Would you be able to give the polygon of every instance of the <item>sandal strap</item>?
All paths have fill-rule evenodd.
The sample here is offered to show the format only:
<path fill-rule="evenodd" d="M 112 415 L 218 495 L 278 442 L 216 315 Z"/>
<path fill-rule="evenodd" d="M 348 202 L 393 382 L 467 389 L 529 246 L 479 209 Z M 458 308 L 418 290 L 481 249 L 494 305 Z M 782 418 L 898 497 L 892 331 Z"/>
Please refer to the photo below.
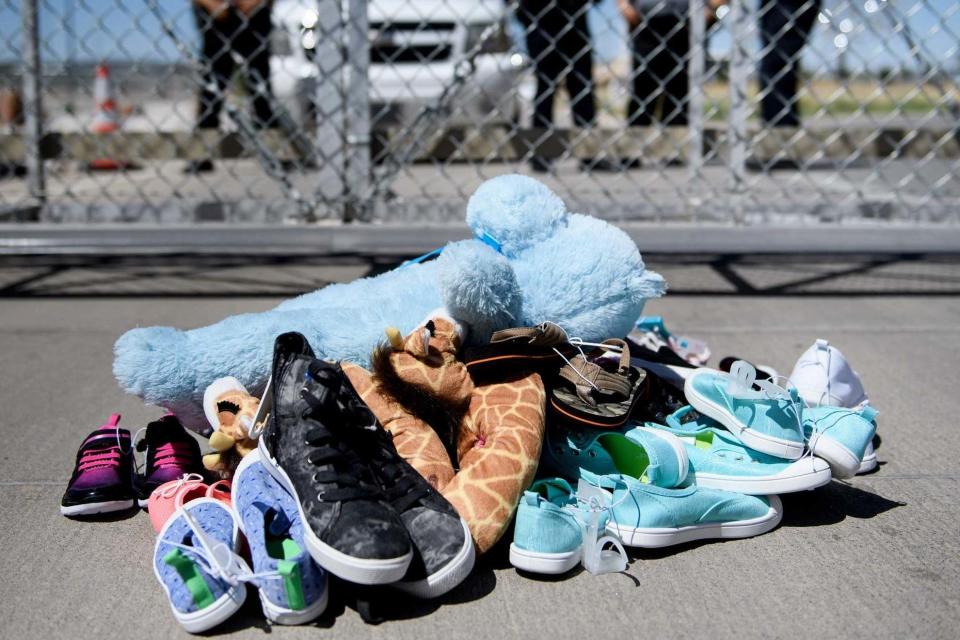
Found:
<path fill-rule="evenodd" d="M 630 396 L 632 389 L 632 385 L 628 376 L 620 373 L 612 373 L 605 370 L 598 365 L 587 361 L 580 355 L 571 360 L 571 364 L 564 366 L 559 373 L 560 377 L 574 386 L 580 399 L 591 406 L 596 406 L 596 401 L 592 395 L 593 390 L 597 389 L 603 394 L 618 395 L 626 398 Z"/>
<path fill-rule="evenodd" d="M 552 346 L 567 343 L 567 336 L 559 326 L 551 323 L 543 323 L 534 327 L 518 327 L 501 330 L 493 333 L 490 340 L 491 344 L 514 341 L 523 342 L 532 346 Z"/>

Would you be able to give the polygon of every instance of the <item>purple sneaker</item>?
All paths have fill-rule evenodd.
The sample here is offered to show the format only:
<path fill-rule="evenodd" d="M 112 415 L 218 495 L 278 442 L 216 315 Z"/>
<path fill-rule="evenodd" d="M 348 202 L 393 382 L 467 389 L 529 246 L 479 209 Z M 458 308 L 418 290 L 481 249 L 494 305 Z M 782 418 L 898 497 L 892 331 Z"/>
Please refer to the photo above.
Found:
<path fill-rule="evenodd" d="M 196 473 L 206 477 L 199 443 L 185 429 L 174 414 L 169 413 L 160 419 L 147 424 L 145 437 L 137 445 L 137 451 L 146 451 L 146 459 L 143 474 L 138 483 L 137 492 L 139 506 L 146 508 L 151 493 L 159 486 L 182 477 L 186 474 Z"/>
<path fill-rule="evenodd" d="M 133 460 L 130 431 L 119 428 L 120 414 L 113 414 L 106 424 L 90 434 L 83 442 L 78 450 L 74 471 L 61 501 L 60 512 L 66 516 L 82 516 L 121 511 L 132 508 L 135 504 L 135 494 L 133 486 Z"/>

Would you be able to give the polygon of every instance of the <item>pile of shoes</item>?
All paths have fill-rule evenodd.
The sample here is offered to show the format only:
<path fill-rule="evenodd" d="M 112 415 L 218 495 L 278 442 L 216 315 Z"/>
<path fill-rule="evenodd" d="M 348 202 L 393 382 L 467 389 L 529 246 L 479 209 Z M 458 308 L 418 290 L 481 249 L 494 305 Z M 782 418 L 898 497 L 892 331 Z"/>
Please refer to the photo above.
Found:
<path fill-rule="evenodd" d="M 470 531 L 453 506 L 398 454 L 391 437 L 360 398 L 338 364 L 316 359 L 304 336 L 292 332 L 276 338 L 271 379 L 264 398 L 242 430 L 242 442 L 255 442 L 256 448 L 245 452 L 230 480 L 206 481 L 212 475 L 203 465 L 199 445 L 171 414 L 149 425 L 139 450 L 146 450 L 144 474 L 136 475 L 131 434 L 120 427 L 118 414 L 84 440 L 79 450 L 75 470 L 61 503 L 61 513 L 74 518 L 147 506 L 157 536 L 153 564 L 156 577 L 163 587 L 175 618 L 191 633 L 204 632 L 228 619 L 244 604 L 248 583 L 257 586 L 265 618 L 277 624 L 303 624 L 320 616 L 327 606 L 327 573 L 360 585 L 388 585 L 418 598 L 436 598 L 458 585 L 473 569 L 475 553 Z M 211 387 L 209 418 L 219 426 L 210 442 L 225 443 L 225 432 L 246 405 L 245 390 L 219 383 Z M 207 466 L 220 468 L 223 451 L 206 455 Z"/>
<path fill-rule="evenodd" d="M 553 408 L 537 479 L 521 498 L 509 560 L 518 569 L 540 574 L 563 574 L 579 564 L 596 573 L 621 570 L 627 565 L 623 547 L 657 548 L 700 540 L 754 537 L 774 529 L 783 516 L 780 494 L 814 489 L 832 481 L 872 470 L 878 466 L 873 448 L 877 411 L 870 405 L 859 378 L 839 351 L 821 339 L 800 357 L 785 388 L 775 384 L 776 373 L 764 375 L 746 360 L 732 360 L 728 372 L 690 365 L 662 343 L 657 349 L 641 348 L 645 360 L 630 357 L 633 340 L 591 345 L 558 334 L 551 326 L 530 330 L 510 330 L 513 337 L 524 331 L 537 333 L 536 348 L 513 341 L 511 358 L 518 362 L 549 362 L 555 373 L 545 372 Z M 661 412 L 669 406 L 674 409 L 661 420 L 644 420 L 642 416 Z M 677 387 L 682 388 L 683 405 L 677 403 Z M 490 345 L 501 344 L 501 336 L 495 336 Z M 553 357 L 543 352 L 547 341 Z"/>

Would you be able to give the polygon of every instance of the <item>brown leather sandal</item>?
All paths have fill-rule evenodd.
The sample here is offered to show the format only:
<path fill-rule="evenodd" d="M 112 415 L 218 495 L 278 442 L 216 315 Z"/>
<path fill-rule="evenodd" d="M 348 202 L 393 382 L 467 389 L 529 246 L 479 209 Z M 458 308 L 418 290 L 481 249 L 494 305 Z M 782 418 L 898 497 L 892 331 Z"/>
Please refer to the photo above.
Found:
<path fill-rule="evenodd" d="M 585 355 L 580 352 L 560 369 L 550 395 L 550 408 L 554 419 L 572 426 L 611 429 L 619 428 L 627 422 L 639 400 L 646 395 L 648 384 L 647 375 L 644 369 L 630 365 L 630 348 L 624 340 L 610 339 L 601 344 L 620 347 L 620 359 L 616 361 L 604 356 L 606 350 L 600 348 Z"/>

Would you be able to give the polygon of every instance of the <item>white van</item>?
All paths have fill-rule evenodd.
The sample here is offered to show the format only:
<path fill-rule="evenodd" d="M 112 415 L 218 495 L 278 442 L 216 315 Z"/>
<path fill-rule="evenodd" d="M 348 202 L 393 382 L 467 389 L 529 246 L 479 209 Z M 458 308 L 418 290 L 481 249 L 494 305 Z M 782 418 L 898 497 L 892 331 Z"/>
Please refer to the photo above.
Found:
<path fill-rule="evenodd" d="M 496 25 L 495 36 L 486 41 L 476 61 L 476 72 L 469 76 L 464 100 L 455 101 L 448 123 L 454 125 L 516 122 L 520 115 L 522 100 L 518 88 L 523 78 L 529 78 L 527 59 L 511 42 L 507 34 L 503 2 L 499 0 L 369 0 L 368 7 L 370 48 L 369 87 L 372 127 L 407 122 L 426 104 L 434 103 L 453 79 L 455 65 L 472 49 L 488 26 Z M 318 38 L 316 4 L 307 0 L 278 0 L 273 9 L 274 32 L 271 44 L 271 81 L 275 95 L 300 122 L 308 125 L 317 74 L 313 53 Z"/>

